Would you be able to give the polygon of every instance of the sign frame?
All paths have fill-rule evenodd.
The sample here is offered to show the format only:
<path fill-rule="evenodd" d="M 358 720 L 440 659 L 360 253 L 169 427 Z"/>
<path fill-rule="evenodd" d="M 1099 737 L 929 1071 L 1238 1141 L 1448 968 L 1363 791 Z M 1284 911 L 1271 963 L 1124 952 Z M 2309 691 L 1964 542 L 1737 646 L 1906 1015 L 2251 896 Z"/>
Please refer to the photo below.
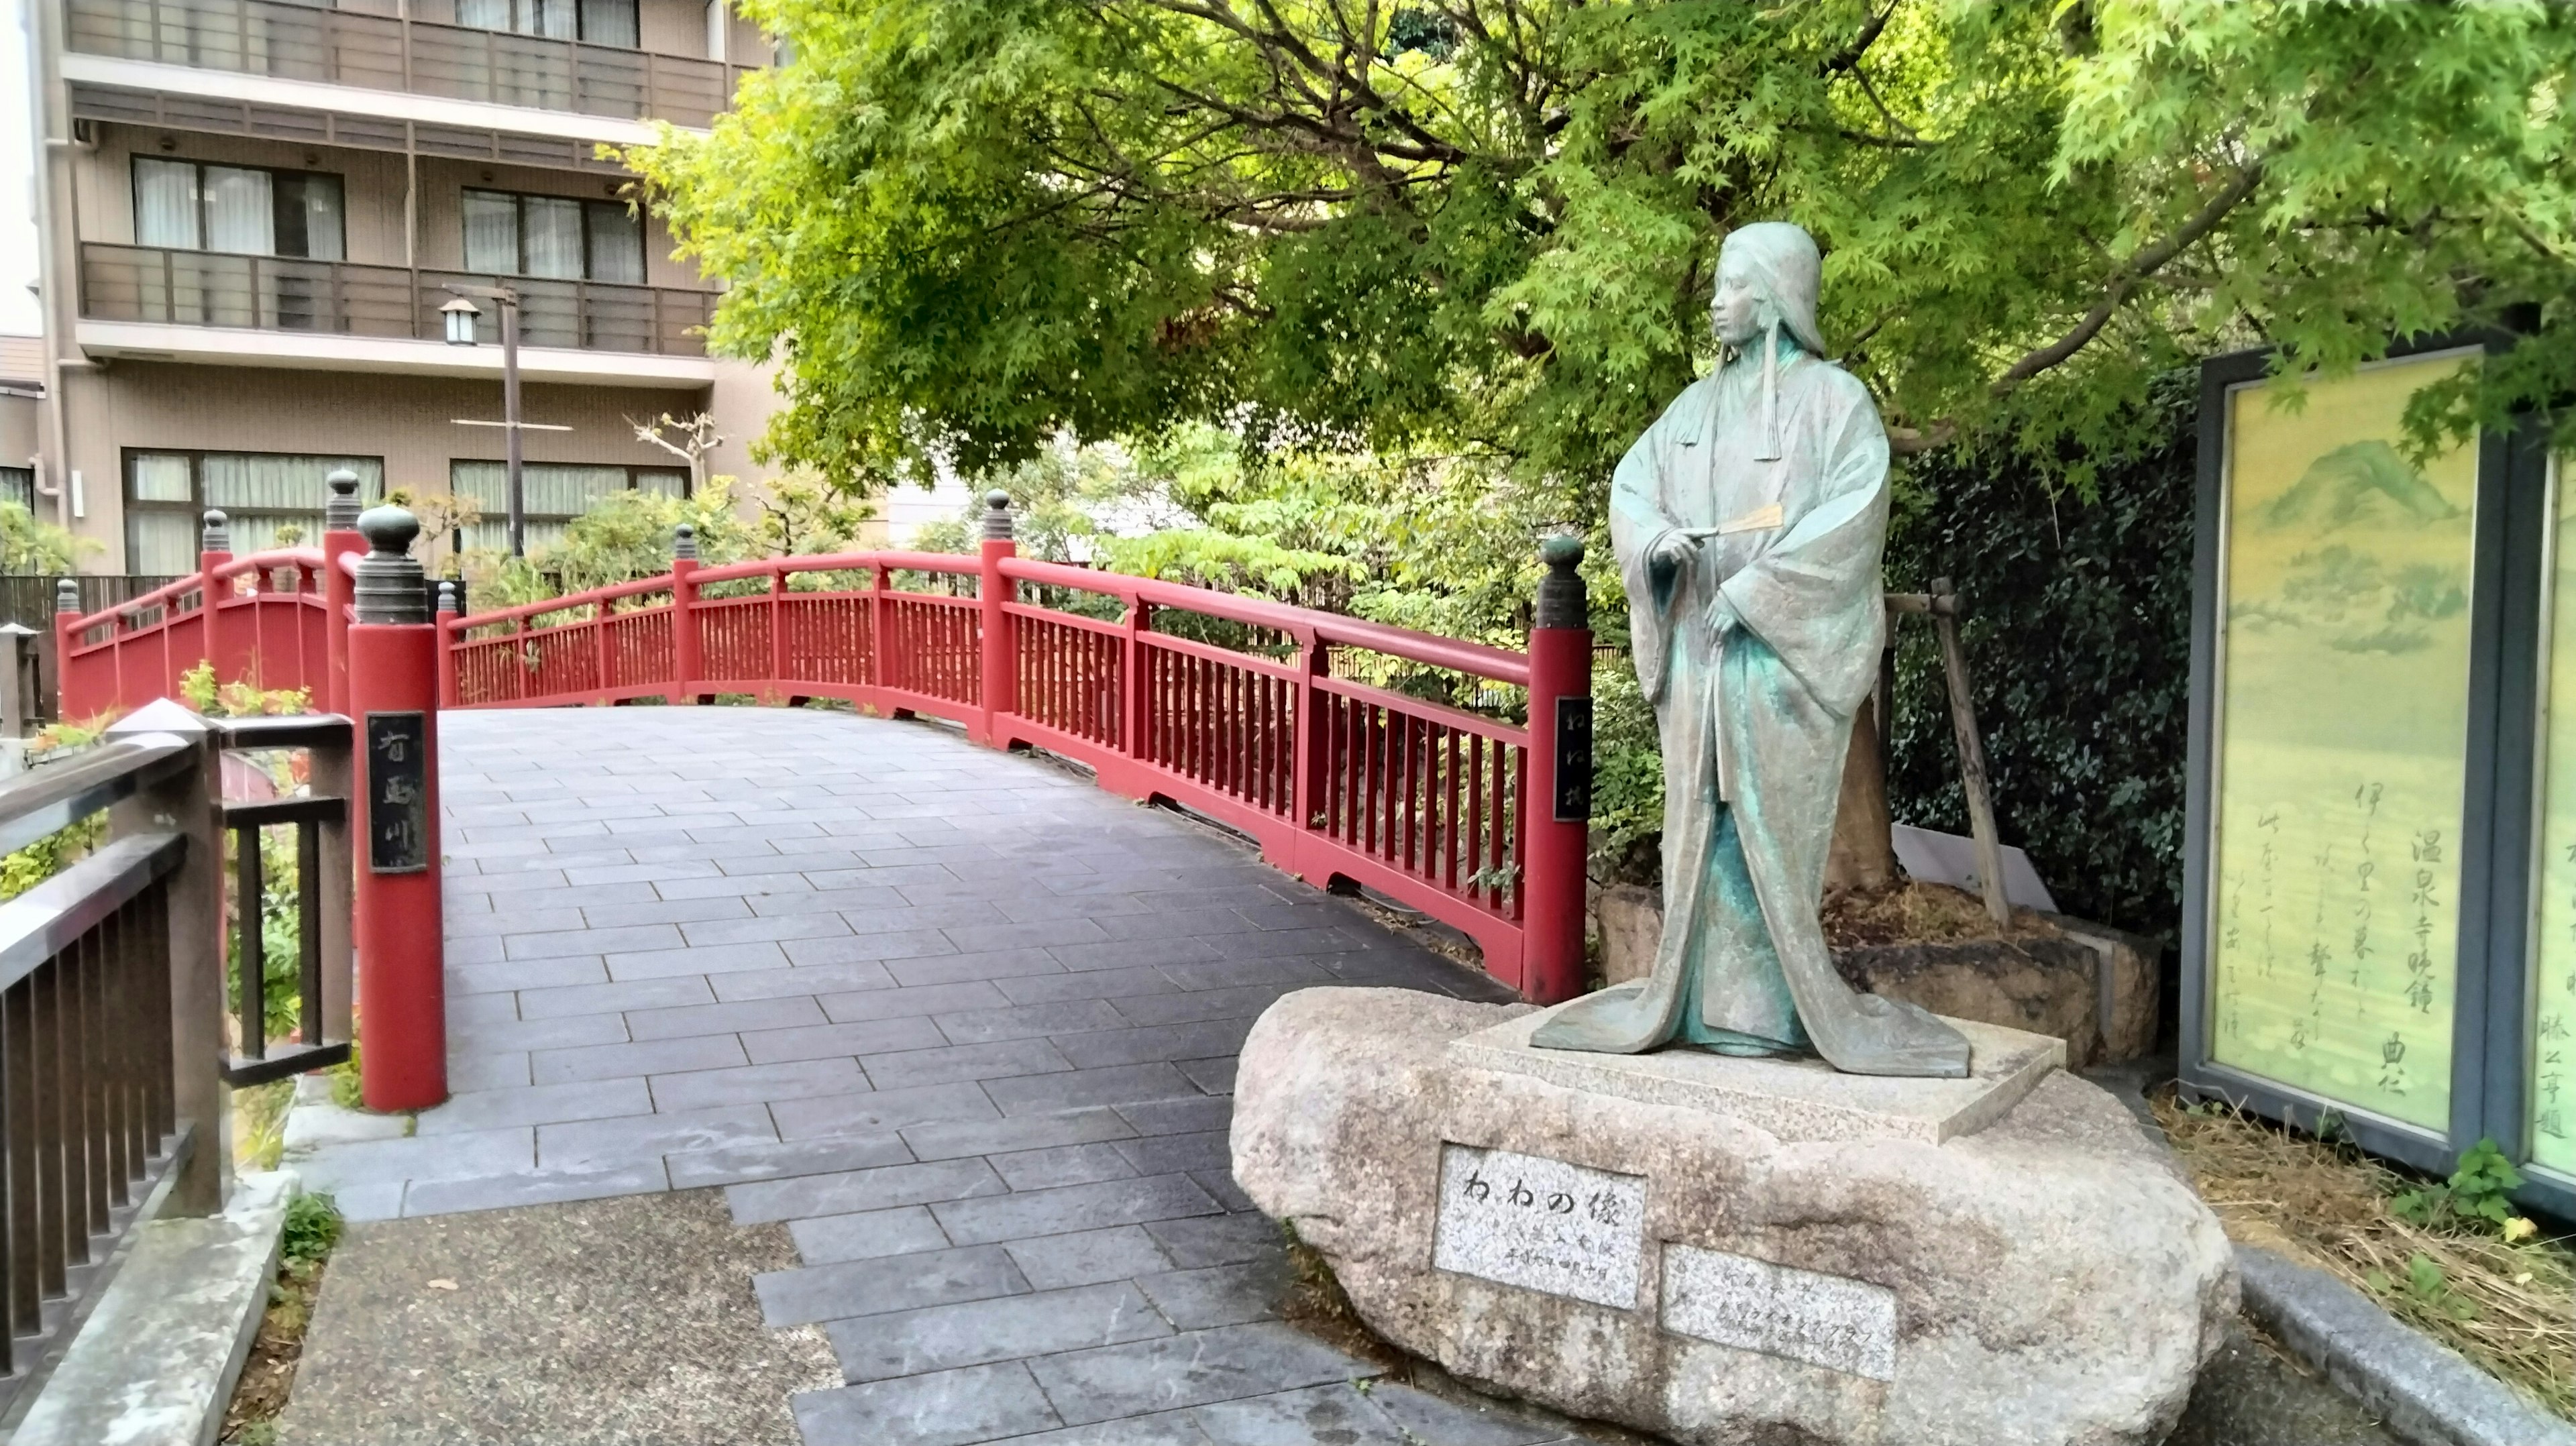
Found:
<path fill-rule="evenodd" d="M 419 874 L 429 871 L 431 842 L 428 790 L 430 733 L 426 710 L 375 710 L 365 713 L 360 729 L 366 794 L 367 871 L 377 875 Z M 379 738 L 407 740 L 412 757 L 389 767 L 379 764 Z M 386 823 L 412 823 L 413 844 L 407 853 L 388 849 Z M 387 784 L 408 784 L 413 796 L 407 801 L 387 797 Z"/>
<path fill-rule="evenodd" d="M 2461 1151 L 2490 1136 L 2518 1166 L 2529 1160 L 2527 1044 L 2540 754 L 2543 612 L 2550 599 L 2542 565 L 2550 532 L 2546 442 L 2535 424 L 2482 433 L 2478 441 L 2471 560 L 2467 705 L 2448 1122 L 2437 1132 L 2216 1061 L 2209 950 L 2216 920 L 2216 761 L 2232 392 L 2270 378 L 2274 351 L 2267 347 L 2212 358 L 2201 366 L 2192 586 L 2178 1070 L 2187 1097 L 2226 1102 L 2314 1133 L 2330 1132 L 2421 1170 L 2448 1174 Z M 2388 349 L 2390 363 L 2473 348 L 2493 357 L 2513 344 L 2507 334 L 2479 331 L 2417 338 Z M 2520 1198 L 2563 1216 L 2576 1216 L 2576 1182 L 2532 1174 Z"/>

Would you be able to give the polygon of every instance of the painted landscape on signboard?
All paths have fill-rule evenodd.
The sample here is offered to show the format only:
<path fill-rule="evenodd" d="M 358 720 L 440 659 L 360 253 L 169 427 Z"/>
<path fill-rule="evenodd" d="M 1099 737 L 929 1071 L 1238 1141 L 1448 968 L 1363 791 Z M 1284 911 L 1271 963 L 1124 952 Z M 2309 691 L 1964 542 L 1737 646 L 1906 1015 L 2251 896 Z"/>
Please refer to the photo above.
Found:
<path fill-rule="evenodd" d="M 2310 380 L 2297 404 L 2284 403 L 2274 382 L 2242 387 L 2231 395 L 2217 769 L 2217 820 L 2208 1020 L 2214 1059 L 2350 1107 L 2437 1129 L 2447 1124 L 2465 762 L 2475 450 L 2465 446 L 2416 466 L 2400 445 L 2403 406 L 2412 392 L 2463 364 L 2457 356 L 2376 366 L 2339 380 Z"/>

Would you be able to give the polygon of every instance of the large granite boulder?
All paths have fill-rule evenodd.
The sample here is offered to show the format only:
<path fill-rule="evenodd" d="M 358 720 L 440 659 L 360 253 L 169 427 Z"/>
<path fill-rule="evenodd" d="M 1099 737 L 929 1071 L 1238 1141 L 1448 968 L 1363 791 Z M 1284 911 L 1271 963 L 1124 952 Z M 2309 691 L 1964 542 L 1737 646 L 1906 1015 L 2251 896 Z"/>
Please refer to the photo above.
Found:
<path fill-rule="evenodd" d="M 2162 1439 L 2237 1306 L 2232 1254 L 2218 1223 L 2112 1096 L 2063 1072 L 2061 1042 L 1972 1024 L 1973 1080 L 1864 1080 L 1809 1062 L 1729 1060 L 1686 1050 L 1628 1059 L 1526 1049 L 1534 1012 L 1397 990 L 1333 988 L 1289 994 L 1260 1019 L 1241 1054 L 1232 1140 L 1234 1176 L 1253 1200 L 1327 1258 L 1361 1317 L 1390 1341 L 1495 1391 L 1707 1446 L 2142 1446 Z"/>

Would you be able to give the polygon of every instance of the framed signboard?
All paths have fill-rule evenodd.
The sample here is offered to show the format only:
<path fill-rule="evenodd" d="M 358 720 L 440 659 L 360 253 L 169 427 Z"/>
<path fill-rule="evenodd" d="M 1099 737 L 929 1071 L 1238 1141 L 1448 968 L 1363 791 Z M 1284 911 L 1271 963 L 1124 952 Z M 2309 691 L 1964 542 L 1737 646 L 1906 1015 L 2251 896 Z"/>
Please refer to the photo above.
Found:
<path fill-rule="evenodd" d="M 2421 458 L 2403 444 L 2403 411 L 2416 392 L 2479 364 L 2496 342 L 2481 338 L 2413 346 L 2344 377 L 2283 385 L 2262 352 L 2219 358 L 2203 367 L 2187 813 L 2181 1071 L 2185 1087 L 2316 1129 L 2328 1122 L 2372 1150 L 2436 1171 L 2484 1136 L 2531 1160 L 2563 1150 L 2576 1181 L 2576 1141 L 2542 1133 L 2544 1082 L 2560 1129 L 2576 1123 L 2576 1054 L 2552 1055 L 2540 1033 L 2576 1025 L 2576 985 L 2558 984 L 2567 1010 L 2537 1015 L 2531 1007 L 2551 980 L 2576 980 L 2576 561 L 2543 558 L 2563 507 L 2528 439 L 2494 434 Z M 2543 569 L 2567 567 L 2563 625 L 2546 627 Z M 2559 770 L 2547 768 L 2553 721 L 2568 734 Z"/>

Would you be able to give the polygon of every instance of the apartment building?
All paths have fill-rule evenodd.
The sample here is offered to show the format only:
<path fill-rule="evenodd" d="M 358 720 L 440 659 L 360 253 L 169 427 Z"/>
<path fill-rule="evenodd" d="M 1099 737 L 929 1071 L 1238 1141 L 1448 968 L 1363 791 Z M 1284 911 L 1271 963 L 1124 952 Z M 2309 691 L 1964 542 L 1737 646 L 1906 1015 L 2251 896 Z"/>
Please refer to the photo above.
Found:
<path fill-rule="evenodd" d="M 197 513 L 218 506 L 232 516 L 236 552 L 317 533 L 331 468 L 355 468 L 369 497 L 400 486 L 475 498 L 486 518 L 451 544 L 499 547 L 505 522 L 499 302 L 480 298 L 479 345 L 451 345 L 442 311 L 463 288 L 513 288 L 520 298 L 527 535 L 532 550 L 613 490 L 690 488 L 680 459 L 635 438 L 631 420 L 710 413 L 725 441 L 703 462 L 706 474 L 756 475 L 745 452 L 774 398 L 763 369 L 705 354 L 714 291 L 626 201 L 628 174 L 598 148 L 651 141 L 654 121 L 705 128 L 746 70 L 772 58 L 771 41 L 713 0 L 224 0 L 34 0 L 44 347 L 8 366 L 18 424 L 0 428 L 0 491 L 23 485 L 36 510 L 100 544 L 83 565 L 93 571 L 167 575 L 194 566 Z"/>

